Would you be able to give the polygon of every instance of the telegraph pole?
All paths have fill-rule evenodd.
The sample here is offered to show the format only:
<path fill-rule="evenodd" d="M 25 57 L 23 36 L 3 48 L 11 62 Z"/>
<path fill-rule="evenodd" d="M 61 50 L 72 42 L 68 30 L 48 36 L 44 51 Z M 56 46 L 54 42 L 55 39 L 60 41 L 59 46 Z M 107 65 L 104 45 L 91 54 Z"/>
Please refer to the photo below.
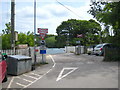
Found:
<path fill-rule="evenodd" d="M 34 0 L 34 63 L 33 70 L 35 70 L 36 62 L 36 0 Z"/>
<path fill-rule="evenodd" d="M 15 53 L 15 38 L 14 31 L 15 27 L 14 29 L 15 23 L 15 0 L 11 0 L 11 47 L 13 51 L 14 55 Z"/>

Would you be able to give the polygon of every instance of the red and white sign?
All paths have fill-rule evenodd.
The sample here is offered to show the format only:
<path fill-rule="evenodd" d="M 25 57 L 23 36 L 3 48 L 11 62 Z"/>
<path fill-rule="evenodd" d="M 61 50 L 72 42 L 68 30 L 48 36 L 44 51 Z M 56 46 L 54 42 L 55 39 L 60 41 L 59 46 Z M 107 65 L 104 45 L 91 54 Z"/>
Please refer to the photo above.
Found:
<path fill-rule="evenodd" d="M 78 38 L 83 37 L 83 34 L 77 34 L 77 36 Z"/>
<path fill-rule="evenodd" d="M 43 38 L 47 35 L 45 34 L 48 33 L 48 29 L 46 28 L 38 28 L 38 33 L 39 33 L 41 38 L 42 38 L 43 41 L 45 39 Z"/>
<path fill-rule="evenodd" d="M 38 33 L 48 33 L 48 29 L 46 28 L 38 28 Z"/>
<path fill-rule="evenodd" d="M 44 39 L 44 38 L 46 35 L 46 33 L 40 33 L 40 37 L 41 37 L 43 41 Z"/>

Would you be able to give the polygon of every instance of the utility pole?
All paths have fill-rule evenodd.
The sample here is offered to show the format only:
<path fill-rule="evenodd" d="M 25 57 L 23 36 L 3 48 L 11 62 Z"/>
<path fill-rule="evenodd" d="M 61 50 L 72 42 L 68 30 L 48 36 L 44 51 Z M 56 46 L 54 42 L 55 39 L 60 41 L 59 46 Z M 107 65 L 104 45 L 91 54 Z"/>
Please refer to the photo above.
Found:
<path fill-rule="evenodd" d="M 13 51 L 14 55 L 15 53 L 15 38 L 14 31 L 15 27 L 14 29 L 15 23 L 15 0 L 11 0 L 11 47 Z"/>
<path fill-rule="evenodd" d="M 34 63 L 33 70 L 35 70 L 36 64 L 36 0 L 34 0 Z"/>

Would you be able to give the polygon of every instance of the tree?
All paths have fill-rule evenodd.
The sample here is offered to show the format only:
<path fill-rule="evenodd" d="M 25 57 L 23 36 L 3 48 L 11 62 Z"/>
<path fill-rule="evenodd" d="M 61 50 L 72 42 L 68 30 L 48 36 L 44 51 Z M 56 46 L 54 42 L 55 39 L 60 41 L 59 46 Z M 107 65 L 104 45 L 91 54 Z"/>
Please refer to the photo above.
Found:
<path fill-rule="evenodd" d="M 27 33 L 27 34 L 22 33 L 22 32 L 18 34 L 18 42 L 17 40 L 16 45 L 23 44 L 28 44 L 28 46 L 34 46 L 34 36 L 32 32 L 31 34 L 29 30 Z"/>
<path fill-rule="evenodd" d="M 2 49 L 10 49 L 11 48 L 11 44 L 10 37 L 11 39 L 11 34 L 3 34 L 2 37 Z"/>
<path fill-rule="evenodd" d="M 10 22 L 5 24 L 6 28 L 5 30 L 2 30 L 3 34 L 10 34 L 11 32 L 11 23 Z"/>
<path fill-rule="evenodd" d="M 1 43 L 2 49 L 10 49 L 11 47 L 11 23 L 10 22 L 5 24 L 6 28 L 3 30 L 2 31 L 3 33 L 0 37 L 1 39 L 2 37 L 2 45 Z M 28 34 L 20 33 L 18 35 L 18 42 L 17 40 L 16 45 L 21 44 L 28 44 L 30 46 L 34 46 L 34 37 L 33 32 L 32 34 L 29 30 L 27 33 Z"/>
<path fill-rule="evenodd" d="M 57 28 L 56 31 L 58 35 L 56 38 L 58 44 L 59 43 L 60 43 L 64 46 L 67 40 L 67 35 L 69 35 L 68 38 L 69 36 L 69 41 L 70 45 L 74 45 L 75 39 L 73 38 L 77 38 L 77 35 L 80 34 L 84 37 L 82 37 L 80 38 L 82 46 L 83 45 L 95 43 L 97 42 L 98 44 L 98 40 L 95 39 L 97 35 L 100 35 L 101 28 L 99 23 L 98 23 L 94 20 L 92 20 L 92 19 L 88 21 L 86 20 L 81 20 L 71 19 L 67 21 L 63 21 Z M 93 42 L 93 40 L 96 40 L 96 41 Z M 64 31 L 67 30 L 67 32 Z M 100 38 L 98 37 L 97 37 L 98 39 Z"/>
<path fill-rule="evenodd" d="M 105 27 L 105 32 L 103 33 L 107 33 L 107 36 L 105 37 L 109 38 L 109 41 L 110 42 L 111 42 L 111 38 L 114 42 L 115 43 L 119 45 L 120 41 L 117 41 L 120 39 L 119 34 L 120 36 L 120 2 L 112 2 L 108 3 L 100 2 L 92 2 L 91 6 L 90 4 L 91 8 L 88 12 L 92 15 L 95 17 L 93 18 L 96 18 L 99 22 L 104 23 L 104 24 L 106 28 Z M 108 37 L 110 37 L 110 35 L 109 30 L 110 32 L 109 26 L 112 26 L 113 30 L 113 34 L 115 35 L 110 38 Z"/>
<path fill-rule="evenodd" d="M 10 22 L 5 24 L 6 28 L 7 29 L 2 30 L 3 34 L 1 36 L 2 40 L 2 44 L 0 45 L 2 45 L 2 49 L 10 49 L 11 47 L 11 26 Z"/>
<path fill-rule="evenodd" d="M 52 48 L 56 47 L 56 45 L 55 41 L 56 43 L 55 36 L 51 36 L 53 37 L 49 37 L 45 39 L 46 43 L 46 46 L 50 48 Z"/>
<path fill-rule="evenodd" d="M 31 34 L 30 31 L 28 31 L 27 36 L 27 42 L 28 46 L 34 46 L 34 38 L 33 31 Z"/>

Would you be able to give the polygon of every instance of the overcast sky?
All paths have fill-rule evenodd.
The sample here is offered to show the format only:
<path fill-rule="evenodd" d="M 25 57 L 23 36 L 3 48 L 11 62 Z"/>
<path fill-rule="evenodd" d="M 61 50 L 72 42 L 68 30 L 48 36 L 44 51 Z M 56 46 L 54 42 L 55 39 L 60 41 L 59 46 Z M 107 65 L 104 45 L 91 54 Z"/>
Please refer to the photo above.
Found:
<path fill-rule="evenodd" d="M 37 6 L 36 5 L 37 11 L 36 28 L 43 28 L 48 28 L 48 34 L 56 34 L 56 28 L 62 23 L 60 22 L 67 21 L 69 19 L 86 20 L 92 19 L 92 16 L 86 12 L 91 8 L 89 7 L 90 1 L 91 0 L 57 0 L 60 2 L 68 8 L 74 12 L 72 12 L 70 11 L 58 3 L 57 2 L 56 0 L 36 0 Z M 34 0 L 15 0 L 15 30 L 19 32 L 23 32 L 26 33 L 28 31 L 34 32 L 34 23 L 33 25 L 34 17 Z M 2 12 L 0 12 L 1 19 L 0 20 L 1 21 L 0 24 L 1 30 L 5 28 L 5 23 L 9 22 L 10 21 L 11 11 L 10 13 L 11 8 L 10 3 L 11 0 L 2 0 L 2 2 L 0 2 L 0 7 L 2 10 Z M 36 33 L 37 33 L 37 29 L 36 29 Z"/>

